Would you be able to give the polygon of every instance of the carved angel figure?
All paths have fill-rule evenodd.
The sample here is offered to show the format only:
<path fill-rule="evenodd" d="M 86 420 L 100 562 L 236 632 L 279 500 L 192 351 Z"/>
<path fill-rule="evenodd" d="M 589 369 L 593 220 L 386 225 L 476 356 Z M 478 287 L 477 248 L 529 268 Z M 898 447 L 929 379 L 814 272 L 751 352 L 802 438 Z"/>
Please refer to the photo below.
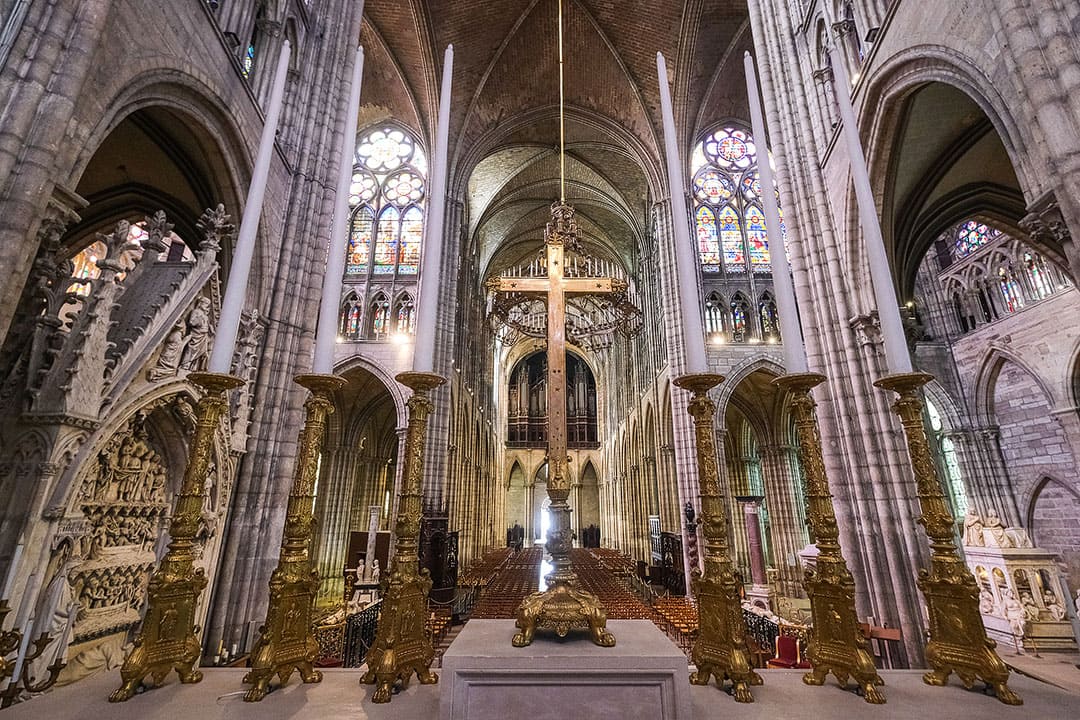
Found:
<path fill-rule="evenodd" d="M 148 378 L 151 382 L 175 376 L 178 372 L 185 343 L 183 328 L 181 324 L 176 324 L 168 334 L 164 342 L 156 364 L 148 373 Z"/>
<path fill-rule="evenodd" d="M 186 318 L 187 336 L 180 367 L 186 370 L 198 370 L 201 366 L 202 360 L 207 354 L 211 326 L 210 309 L 210 298 L 201 295 L 196 301 L 194 306 Z"/>
<path fill-rule="evenodd" d="M 973 507 L 969 507 L 964 518 L 964 525 L 962 543 L 964 547 L 980 547 L 985 546 L 985 541 L 983 535 L 984 524 L 982 518 L 977 511 Z"/>

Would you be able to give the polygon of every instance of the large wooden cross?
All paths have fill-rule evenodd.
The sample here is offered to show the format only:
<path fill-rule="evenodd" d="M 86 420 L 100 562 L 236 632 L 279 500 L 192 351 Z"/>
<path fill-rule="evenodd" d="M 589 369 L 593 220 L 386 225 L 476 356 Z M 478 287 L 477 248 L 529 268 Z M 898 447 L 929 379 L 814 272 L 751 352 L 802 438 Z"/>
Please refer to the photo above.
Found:
<path fill-rule="evenodd" d="M 564 261 L 566 244 L 576 245 L 576 225 L 573 208 L 560 200 L 552 204 L 552 219 L 545 231 L 547 265 L 545 277 L 498 277 L 489 281 L 488 288 L 496 293 L 515 294 L 545 298 L 547 306 L 547 435 L 548 473 L 547 490 L 551 503 L 550 509 L 552 530 L 548 535 L 547 548 L 552 557 L 553 572 L 548 578 L 549 591 L 526 598 L 519 612 L 518 626 L 522 629 L 514 639 L 514 646 L 528 645 L 537 626 L 555 628 L 560 635 L 566 635 L 565 623 L 560 625 L 559 620 L 568 621 L 570 626 L 588 624 L 595 643 L 607 646 L 614 645 L 614 638 L 605 630 L 606 617 L 595 597 L 573 588 L 575 578 L 568 555 L 573 543 L 569 507 L 570 482 L 565 468 L 567 460 L 566 393 L 566 310 L 568 297 L 610 294 L 626 289 L 625 281 L 608 277 L 566 277 Z M 566 615 L 568 595 L 580 606 L 576 615 Z M 559 607 L 560 617 L 553 617 L 555 605 Z M 563 602 L 550 602 L 558 596 Z"/>

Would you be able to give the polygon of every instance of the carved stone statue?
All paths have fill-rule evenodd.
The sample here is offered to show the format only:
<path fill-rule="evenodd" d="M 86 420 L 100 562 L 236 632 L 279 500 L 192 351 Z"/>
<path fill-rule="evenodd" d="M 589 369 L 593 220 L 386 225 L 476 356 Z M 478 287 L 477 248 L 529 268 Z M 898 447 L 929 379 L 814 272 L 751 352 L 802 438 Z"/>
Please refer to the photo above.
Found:
<path fill-rule="evenodd" d="M 986 615 L 991 615 L 995 614 L 995 606 L 996 604 L 992 593 L 984 588 L 980 591 L 979 604 L 980 613 Z"/>
<path fill-rule="evenodd" d="M 209 297 L 200 296 L 186 318 L 187 336 L 180 366 L 183 370 L 198 370 L 207 354 L 211 326 L 210 309 L 211 305 Z"/>
<path fill-rule="evenodd" d="M 1043 594 L 1043 602 L 1051 616 L 1055 620 L 1060 621 L 1065 619 L 1066 615 L 1066 611 L 1064 605 L 1060 602 L 1055 593 L 1050 590 L 1046 590 Z"/>
<path fill-rule="evenodd" d="M 185 346 L 185 339 L 182 325 L 177 323 L 167 335 L 155 366 L 148 371 L 148 380 L 156 381 L 175 376 L 179 370 L 181 359 Z"/>
<path fill-rule="evenodd" d="M 1009 622 L 1014 635 L 1019 637 L 1023 637 L 1025 633 L 1025 624 L 1026 612 L 1024 606 L 1018 601 L 1010 588 L 1006 588 L 1003 592 L 1003 612 L 1004 616 Z"/>
<path fill-rule="evenodd" d="M 1026 592 L 1021 592 L 1021 604 L 1023 605 L 1026 622 L 1032 622 L 1037 621 L 1039 617 L 1039 609 L 1030 593 Z"/>
<path fill-rule="evenodd" d="M 55 549 L 49 564 L 50 579 L 39 599 L 39 603 L 35 614 L 37 618 L 45 618 L 40 627 L 36 622 L 34 636 L 47 632 L 52 639 L 49 648 L 38 657 L 31 666 L 31 675 L 39 679 L 47 678 L 49 674 L 47 668 L 56 659 L 64 654 L 73 637 L 73 614 L 78 611 L 78 604 L 74 603 L 74 591 L 71 584 L 70 573 L 76 563 L 72 557 L 72 545 L 68 542 L 63 542 Z"/>
<path fill-rule="evenodd" d="M 371 578 L 373 583 L 378 584 L 380 581 L 381 572 L 378 559 L 373 559 L 371 567 Z"/>
<path fill-rule="evenodd" d="M 985 541 L 983 535 L 984 526 L 982 518 L 977 511 L 973 507 L 969 507 L 964 518 L 964 526 L 962 542 L 963 546 L 968 547 L 980 547 L 985 546 Z"/>
<path fill-rule="evenodd" d="M 983 531 L 984 545 L 988 547 L 1005 548 L 1009 548 L 1013 547 L 1013 543 L 1006 530 L 996 510 L 992 508 L 988 510 L 983 522 Z"/>

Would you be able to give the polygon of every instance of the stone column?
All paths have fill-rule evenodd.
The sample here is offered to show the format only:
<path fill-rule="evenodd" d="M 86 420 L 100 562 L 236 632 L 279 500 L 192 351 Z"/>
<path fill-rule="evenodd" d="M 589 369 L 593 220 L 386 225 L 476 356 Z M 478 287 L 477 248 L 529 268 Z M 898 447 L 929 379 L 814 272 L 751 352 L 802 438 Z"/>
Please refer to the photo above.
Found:
<path fill-rule="evenodd" d="M 740 496 L 735 499 L 741 504 L 745 530 L 748 541 L 748 549 L 750 570 L 749 587 L 746 594 L 753 604 L 761 604 L 770 609 L 774 609 L 774 594 L 767 576 L 760 517 L 759 512 L 760 503 L 764 498 L 760 496 Z"/>

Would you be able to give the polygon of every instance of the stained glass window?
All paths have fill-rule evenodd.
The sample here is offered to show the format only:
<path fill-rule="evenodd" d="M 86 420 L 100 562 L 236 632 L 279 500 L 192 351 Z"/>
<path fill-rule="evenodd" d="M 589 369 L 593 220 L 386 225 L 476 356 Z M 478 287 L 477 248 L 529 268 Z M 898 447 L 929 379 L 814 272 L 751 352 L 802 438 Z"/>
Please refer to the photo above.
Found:
<path fill-rule="evenodd" d="M 722 269 L 726 275 L 745 275 L 749 270 L 761 274 L 772 273 L 764 217 L 760 205 L 762 190 L 756 145 L 749 132 L 733 127 L 726 127 L 713 132 L 697 145 L 692 156 L 694 194 L 697 218 L 702 272 L 715 273 L 713 257 L 702 249 L 712 227 L 701 220 L 710 214 L 700 212 L 706 208 L 714 219 L 722 258 Z"/>
<path fill-rule="evenodd" d="M 392 125 L 382 125 L 362 135 L 357 145 L 354 170 L 349 191 L 349 206 L 364 209 L 355 215 L 346 266 L 346 276 L 363 276 L 370 272 L 375 279 L 388 280 L 402 276 L 418 276 L 423 236 L 427 162 L 423 152 L 407 132 Z"/>
<path fill-rule="evenodd" d="M 1041 299 L 1053 294 L 1054 290 L 1043 262 L 1042 258 L 1029 252 L 1025 252 L 1023 256 L 1024 264 L 1034 295 L 1037 299 Z"/>
<path fill-rule="evenodd" d="M 748 330 L 748 326 L 749 304 L 746 299 L 741 293 L 737 293 L 733 298 L 731 302 L 732 334 L 734 342 L 745 342 Z"/>
<path fill-rule="evenodd" d="M 729 274 L 741 274 L 746 272 L 746 259 L 739 215 L 733 207 L 729 205 L 723 208 L 720 213 L 720 234 L 722 242 L 725 268 Z"/>
<path fill-rule="evenodd" d="M 750 205 L 746 212 L 746 229 L 751 264 L 755 273 L 767 273 L 771 272 L 770 256 L 768 246 L 768 241 L 763 212 L 755 205 Z"/>
<path fill-rule="evenodd" d="M 391 205 L 383 209 L 379 219 L 376 236 L 373 265 L 373 272 L 377 275 L 393 274 L 395 265 L 398 229 L 400 214 L 396 207 Z"/>
<path fill-rule="evenodd" d="M 770 293 L 765 293 L 762 298 L 759 304 L 759 314 L 761 323 L 762 333 L 767 339 L 772 338 L 778 338 L 779 334 L 779 326 L 778 313 L 775 301 Z"/>
<path fill-rule="evenodd" d="M 987 225 L 972 220 L 962 224 L 957 231 L 954 248 L 954 257 L 961 258 L 967 256 L 987 243 L 991 237 L 991 230 Z"/>
<path fill-rule="evenodd" d="M 696 195 L 699 201 L 714 205 L 720 205 L 732 198 L 734 194 L 734 186 L 730 178 L 725 174 L 715 169 L 710 169 L 698 174 L 694 182 Z"/>
<path fill-rule="evenodd" d="M 731 128 L 726 128 L 713 133 L 704 141 L 704 151 L 707 158 L 713 163 L 724 169 L 730 169 L 742 170 L 751 166 L 756 161 L 756 147 L 748 133 L 742 130 Z"/>
<path fill-rule="evenodd" d="M 715 273 L 720 271 L 719 243 L 717 233 L 716 219 L 713 211 L 705 206 L 701 206 L 697 211 L 696 220 L 699 255 L 703 272 Z"/>
<path fill-rule="evenodd" d="M 396 319 L 395 332 L 402 334 L 410 334 L 414 333 L 415 306 L 412 298 L 406 296 L 399 301 L 396 313 Z"/>
<path fill-rule="evenodd" d="M 398 273 L 405 275 L 414 275 L 418 273 L 420 253 L 420 247 L 423 230 L 423 212 L 418 208 L 414 206 L 405 212 L 401 224 L 400 245 L 400 254 L 398 262 Z"/>
<path fill-rule="evenodd" d="M 366 274 L 371 248 L 371 239 L 373 224 L 373 215 L 369 207 L 362 207 L 353 215 L 350 234 L 345 273 L 350 275 Z"/>
<path fill-rule="evenodd" d="M 346 333 L 349 337 L 354 338 L 358 337 L 360 333 L 361 307 L 358 304 L 354 303 L 349 305 L 346 326 Z"/>
<path fill-rule="evenodd" d="M 1022 308 L 1024 304 L 1021 287 L 1010 270 L 1005 267 L 999 267 L 998 272 L 999 285 L 1004 301 L 1005 306 L 1008 312 L 1012 313 Z"/>
<path fill-rule="evenodd" d="M 255 58 L 255 47 L 253 43 L 248 45 L 243 58 L 242 67 L 242 75 L 246 78 L 250 76 L 254 68 Z"/>
<path fill-rule="evenodd" d="M 373 335 L 376 339 L 380 339 L 386 336 L 389 331 L 389 317 L 390 311 L 389 304 L 384 295 L 378 295 L 372 305 L 372 331 Z"/>

